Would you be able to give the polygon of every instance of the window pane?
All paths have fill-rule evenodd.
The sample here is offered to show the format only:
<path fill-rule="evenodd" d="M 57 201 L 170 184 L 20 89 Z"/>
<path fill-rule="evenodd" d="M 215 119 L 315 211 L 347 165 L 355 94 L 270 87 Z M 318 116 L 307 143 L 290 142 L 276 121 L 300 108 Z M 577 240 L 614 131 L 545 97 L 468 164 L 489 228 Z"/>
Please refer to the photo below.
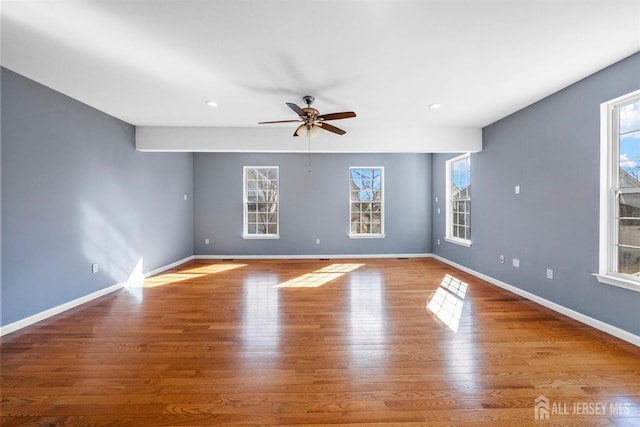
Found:
<path fill-rule="evenodd" d="M 619 224 L 618 239 L 620 244 L 625 245 L 637 246 L 640 247 L 640 219 L 622 219 Z"/>
<path fill-rule="evenodd" d="M 640 131 L 640 101 L 639 101 L 620 108 L 619 130 L 621 134 L 627 133 L 635 131 Z"/>
<path fill-rule="evenodd" d="M 247 181 L 253 180 L 257 179 L 258 175 L 256 170 L 254 169 L 247 169 L 246 174 L 247 172 Z"/>
<path fill-rule="evenodd" d="M 621 136 L 619 140 L 619 187 L 640 187 L 640 131 Z"/>
<path fill-rule="evenodd" d="M 634 248 L 618 247 L 618 272 L 623 273 L 629 274 L 636 275 L 640 272 L 640 250 Z"/>
<path fill-rule="evenodd" d="M 634 193 L 630 194 L 619 194 L 619 218 L 640 218 L 640 193 Z"/>

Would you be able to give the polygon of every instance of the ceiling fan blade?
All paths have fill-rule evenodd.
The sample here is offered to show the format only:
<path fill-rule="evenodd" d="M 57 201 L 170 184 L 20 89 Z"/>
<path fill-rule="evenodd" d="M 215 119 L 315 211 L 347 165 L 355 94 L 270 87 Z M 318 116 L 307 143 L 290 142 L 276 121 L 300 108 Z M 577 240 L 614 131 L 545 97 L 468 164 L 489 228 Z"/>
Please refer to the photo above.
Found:
<path fill-rule="evenodd" d="M 268 124 L 285 123 L 298 122 L 302 121 L 299 119 L 295 119 L 297 120 L 288 120 L 272 121 L 268 121 L 258 122 L 258 124 Z"/>
<path fill-rule="evenodd" d="M 293 103 L 286 103 L 287 107 L 288 106 L 297 114 L 302 117 L 306 116 L 306 114 L 302 108 L 297 105 Z"/>
<path fill-rule="evenodd" d="M 318 116 L 318 119 L 325 120 L 325 121 L 330 120 L 335 120 L 356 117 L 356 113 L 351 111 L 349 112 L 345 112 L 331 113 Z"/>
<path fill-rule="evenodd" d="M 317 124 L 317 126 L 321 127 L 323 129 L 337 134 L 342 135 L 346 133 L 347 132 L 343 130 L 332 125 L 327 123 L 322 122 Z"/>

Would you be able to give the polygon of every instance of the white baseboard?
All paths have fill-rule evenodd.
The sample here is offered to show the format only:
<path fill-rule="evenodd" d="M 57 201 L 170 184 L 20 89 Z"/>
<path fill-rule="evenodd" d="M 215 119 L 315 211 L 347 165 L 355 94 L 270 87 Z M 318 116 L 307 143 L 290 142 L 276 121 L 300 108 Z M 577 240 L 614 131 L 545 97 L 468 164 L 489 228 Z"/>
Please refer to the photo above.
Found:
<path fill-rule="evenodd" d="M 430 254 L 431 257 L 460 270 L 470 274 L 482 280 L 506 290 L 543 306 L 613 336 L 640 347 L 640 336 L 634 334 L 622 329 L 578 312 L 511 285 L 476 271 L 434 254 Z"/>
<path fill-rule="evenodd" d="M 214 260 L 225 259 L 317 259 L 364 259 L 387 258 L 425 258 L 432 257 L 432 254 L 426 253 L 410 253 L 408 254 L 323 254 L 301 255 L 195 255 L 195 259 L 210 259 Z"/>
<path fill-rule="evenodd" d="M 46 310 L 28 317 L 0 327 L 0 336 L 3 336 L 41 321 L 101 297 L 110 293 L 115 292 L 121 289 L 125 286 L 125 283 L 119 283 L 68 302 Z"/>
<path fill-rule="evenodd" d="M 76 307 L 111 293 L 119 290 L 128 286 L 129 281 L 115 284 L 106 288 L 101 289 L 92 293 L 41 312 L 28 317 L 0 327 L 0 337 L 16 331 Z M 142 275 L 146 278 L 176 267 L 184 263 L 194 259 L 193 255 L 180 260 L 153 270 Z"/>

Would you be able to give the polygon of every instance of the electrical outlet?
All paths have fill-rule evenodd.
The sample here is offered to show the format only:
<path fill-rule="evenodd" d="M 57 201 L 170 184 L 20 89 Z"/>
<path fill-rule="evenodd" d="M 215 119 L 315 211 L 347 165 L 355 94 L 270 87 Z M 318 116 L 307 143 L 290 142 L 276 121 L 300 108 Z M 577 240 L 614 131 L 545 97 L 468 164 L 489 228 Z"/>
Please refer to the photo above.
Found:
<path fill-rule="evenodd" d="M 97 263 L 93 263 L 92 266 L 92 273 L 96 273 L 99 272 L 99 265 Z"/>
<path fill-rule="evenodd" d="M 552 269 L 547 269 L 546 271 L 546 275 L 547 279 L 552 280 L 553 278 L 554 273 Z"/>
<path fill-rule="evenodd" d="M 515 187 L 515 194 L 520 194 L 520 187 L 521 186 L 517 185 Z"/>
<path fill-rule="evenodd" d="M 318 237 L 315 242 L 317 246 L 318 245 L 320 244 L 320 240 Z"/>
<path fill-rule="evenodd" d="M 520 267 L 520 264 L 519 259 L 513 258 L 512 261 L 513 267 L 518 268 Z"/>
<path fill-rule="evenodd" d="M 501 263 L 505 263 L 505 257 L 504 255 L 500 255 L 499 258 L 499 262 Z"/>
<path fill-rule="evenodd" d="M 204 240 L 205 245 L 209 245 L 209 239 L 208 238 Z"/>
<path fill-rule="evenodd" d="M 437 239 L 437 245 L 440 245 L 440 239 Z"/>

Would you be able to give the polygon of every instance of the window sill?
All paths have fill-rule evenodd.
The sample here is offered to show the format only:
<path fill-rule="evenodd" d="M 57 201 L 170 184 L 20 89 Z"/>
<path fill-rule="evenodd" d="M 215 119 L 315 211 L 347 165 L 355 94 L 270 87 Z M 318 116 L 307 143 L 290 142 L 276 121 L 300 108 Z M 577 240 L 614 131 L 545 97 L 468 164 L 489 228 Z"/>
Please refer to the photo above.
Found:
<path fill-rule="evenodd" d="M 471 247 L 472 243 L 470 240 L 466 240 L 457 238 L 449 237 L 445 237 L 445 241 L 462 246 L 467 247 Z"/>
<path fill-rule="evenodd" d="M 352 239 L 381 239 L 386 237 L 386 235 L 384 234 L 349 234 L 349 238 Z"/>
<path fill-rule="evenodd" d="M 618 287 L 638 292 L 640 292 L 640 281 L 633 280 L 622 277 L 604 274 L 593 273 L 597 280 L 601 283 Z"/>
<path fill-rule="evenodd" d="M 271 234 L 243 234 L 241 238 L 251 240 L 270 239 L 279 239 L 279 235 Z"/>

